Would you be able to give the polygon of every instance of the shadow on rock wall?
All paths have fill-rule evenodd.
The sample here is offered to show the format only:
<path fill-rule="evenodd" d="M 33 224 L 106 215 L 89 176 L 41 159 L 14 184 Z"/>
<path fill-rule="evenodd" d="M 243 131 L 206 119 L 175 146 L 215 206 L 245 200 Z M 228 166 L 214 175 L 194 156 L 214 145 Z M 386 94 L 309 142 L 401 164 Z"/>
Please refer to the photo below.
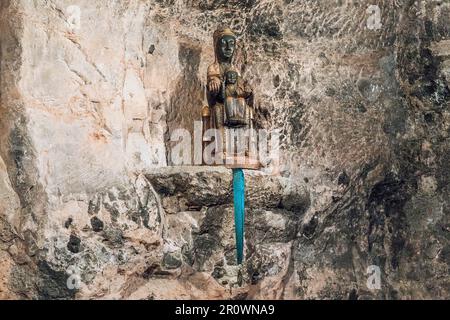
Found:
<path fill-rule="evenodd" d="M 449 132 L 450 60 L 449 27 L 450 4 L 438 1 L 256 1 L 146 1 L 106 5 L 101 1 L 79 1 L 82 22 L 79 29 L 70 24 L 64 0 L 42 4 L 26 1 L 2 1 L 0 8 L 1 77 L 0 114 L 0 259 L 0 298 L 66 299 L 79 298 L 156 299 L 186 298 L 195 299 L 376 299 L 449 298 Z M 212 35 L 217 25 L 226 23 L 239 33 L 238 66 L 255 88 L 261 123 L 269 130 L 282 130 L 282 166 L 277 176 L 248 172 L 246 261 L 241 267 L 235 261 L 230 171 L 218 168 L 169 168 L 170 146 L 167 139 L 177 126 L 191 130 L 203 104 L 206 68 L 213 60 Z M 380 269 L 380 288 L 367 286 L 370 266 Z M 379 28 L 367 23 L 380 14 Z"/>

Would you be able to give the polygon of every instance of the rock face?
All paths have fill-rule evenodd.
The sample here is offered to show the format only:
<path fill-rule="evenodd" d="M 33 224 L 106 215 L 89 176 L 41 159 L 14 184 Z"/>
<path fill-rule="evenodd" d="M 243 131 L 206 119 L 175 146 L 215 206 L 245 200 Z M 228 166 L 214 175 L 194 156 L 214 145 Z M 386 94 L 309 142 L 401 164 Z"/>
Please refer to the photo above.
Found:
<path fill-rule="evenodd" d="M 372 299 L 449 298 L 450 235 L 450 89 L 450 4 L 445 1 L 349 1 L 264 0 L 242 1 L 201 0 L 149 1 L 50 1 L 2 0 L 0 4 L 0 271 L 0 299 L 182 299 Z M 282 162 L 277 174 L 247 173 L 246 263 L 240 267 L 235 264 L 231 172 L 218 168 L 170 167 L 171 133 L 179 127 L 192 131 L 204 102 L 205 68 L 213 61 L 212 32 L 223 22 L 239 33 L 238 63 L 254 87 L 261 112 L 258 121 L 268 130 L 281 129 Z"/>

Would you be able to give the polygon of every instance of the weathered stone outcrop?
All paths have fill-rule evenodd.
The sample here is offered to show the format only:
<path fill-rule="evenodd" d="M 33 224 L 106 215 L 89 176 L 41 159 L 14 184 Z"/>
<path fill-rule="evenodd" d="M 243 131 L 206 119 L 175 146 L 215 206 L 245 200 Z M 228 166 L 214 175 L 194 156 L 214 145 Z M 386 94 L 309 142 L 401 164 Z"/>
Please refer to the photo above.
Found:
<path fill-rule="evenodd" d="M 450 216 L 450 110 L 450 4 L 445 1 L 345 1 L 263 0 L 241 1 L 204 0 L 146 1 L 74 1 L 68 8 L 66 1 L 1 0 L 0 5 L 0 260 L 0 298 L 47 299 L 160 299 L 181 298 L 204 299 L 374 299 L 449 298 Z M 213 60 L 212 33 L 219 24 L 227 24 L 240 35 L 237 62 L 257 93 L 258 121 L 265 129 L 281 129 L 281 165 L 273 175 L 247 172 L 246 263 L 241 267 L 235 265 L 231 172 L 219 168 L 171 167 L 171 132 L 180 127 L 191 131 L 203 105 L 206 68 Z M 367 287 L 367 266 L 377 266 L 381 270 L 379 290 Z M 381 26 L 376 23 L 376 8 L 380 9 Z"/>

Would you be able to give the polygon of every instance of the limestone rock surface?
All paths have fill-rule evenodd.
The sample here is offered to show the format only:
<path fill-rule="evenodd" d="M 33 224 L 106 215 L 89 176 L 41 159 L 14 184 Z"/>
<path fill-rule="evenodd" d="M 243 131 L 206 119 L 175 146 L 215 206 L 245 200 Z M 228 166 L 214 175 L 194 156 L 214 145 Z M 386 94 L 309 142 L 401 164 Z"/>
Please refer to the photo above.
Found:
<path fill-rule="evenodd" d="M 2 0 L 0 4 L 0 261 L 0 299 L 374 299 L 449 298 L 450 232 L 450 3 L 446 1 L 383 0 L 357 1 L 258 0 L 240 1 L 204 0 L 52 1 Z M 212 33 L 222 23 L 237 31 L 239 44 L 236 63 L 257 93 L 258 121 L 264 129 L 281 131 L 281 162 L 273 173 L 247 173 L 246 263 L 241 267 L 235 264 L 231 171 L 219 168 L 172 167 L 170 135 L 179 127 L 194 132 L 194 121 L 200 120 L 207 66 L 213 62 Z M 368 286 L 368 267 L 380 269 L 379 287 Z"/>

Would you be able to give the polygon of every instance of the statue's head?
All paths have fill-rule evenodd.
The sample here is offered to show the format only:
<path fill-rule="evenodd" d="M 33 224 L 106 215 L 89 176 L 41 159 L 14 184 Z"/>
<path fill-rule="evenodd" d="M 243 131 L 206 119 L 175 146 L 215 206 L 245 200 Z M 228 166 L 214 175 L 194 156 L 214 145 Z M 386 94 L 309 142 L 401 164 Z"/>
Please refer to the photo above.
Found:
<path fill-rule="evenodd" d="M 228 72 L 227 70 L 225 77 L 226 75 L 226 84 L 236 84 L 236 83 L 238 79 L 238 73 L 234 70 L 229 70 Z"/>
<path fill-rule="evenodd" d="M 214 40 L 216 56 L 219 62 L 231 62 L 235 52 L 236 46 L 236 36 L 232 30 L 228 28 L 220 28 L 214 32 Z"/>

